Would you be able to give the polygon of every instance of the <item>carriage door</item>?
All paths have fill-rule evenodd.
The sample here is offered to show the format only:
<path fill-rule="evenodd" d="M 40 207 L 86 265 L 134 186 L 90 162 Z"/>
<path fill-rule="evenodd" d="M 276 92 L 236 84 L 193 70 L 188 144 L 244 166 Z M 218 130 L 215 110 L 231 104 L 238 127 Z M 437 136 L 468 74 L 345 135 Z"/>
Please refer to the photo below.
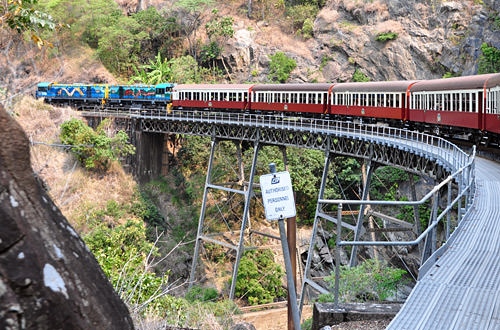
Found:
<path fill-rule="evenodd" d="M 120 100 L 121 99 L 122 99 L 124 95 L 124 91 L 123 86 L 120 86 L 118 90 Z"/>
<path fill-rule="evenodd" d="M 91 98 L 92 97 L 91 92 L 91 86 L 87 86 L 86 90 L 87 88 L 86 94 L 87 98 Z"/>
<path fill-rule="evenodd" d="M 321 93 L 322 101 L 322 112 L 323 114 L 327 114 L 328 108 L 328 93 Z"/>
<path fill-rule="evenodd" d="M 486 114 L 483 107 L 484 103 L 483 95 L 484 95 L 482 91 L 481 91 L 476 94 L 476 104 L 474 104 L 473 111 L 477 111 L 477 128 L 481 130 L 487 129 L 486 128 Z"/>
<path fill-rule="evenodd" d="M 402 120 L 406 120 L 409 106 L 409 95 L 406 93 L 402 93 L 401 96 L 402 103 L 400 106 L 401 109 L 400 116 L 398 119 Z"/>

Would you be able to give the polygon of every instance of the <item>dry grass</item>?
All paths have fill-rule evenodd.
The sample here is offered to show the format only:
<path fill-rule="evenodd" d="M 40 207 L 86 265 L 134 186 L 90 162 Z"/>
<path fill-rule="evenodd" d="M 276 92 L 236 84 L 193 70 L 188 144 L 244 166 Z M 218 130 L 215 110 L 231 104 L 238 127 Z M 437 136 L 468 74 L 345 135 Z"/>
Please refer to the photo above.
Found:
<path fill-rule="evenodd" d="M 85 232 L 87 228 L 86 223 L 86 214 L 93 209 L 103 209 L 111 199 L 119 204 L 129 203 L 133 200 L 137 185 L 130 174 L 125 173 L 120 164 L 114 164 L 110 170 L 104 175 L 90 173 L 80 167 L 75 158 L 62 148 L 36 144 L 31 147 L 32 168 L 46 184 L 50 195 L 56 204 L 74 227 L 80 232 Z M 32 141 L 50 144 L 59 142 L 59 127 L 63 122 L 72 118 L 81 118 L 80 114 L 69 108 L 57 108 L 30 97 L 25 97 L 16 104 L 13 109 L 16 118 Z M 110 217 L 109 221 L 113 221 Z"/>
<path fill-rule="evenodd" d="M 403 32 L 403 28 L 402 24 L 398 21 L 390 20 L 387 21 L 378 23 L 378 24 L 373 27 L 373 31 L 376 33 L 387 33 L 392 32 L 400 34 Z"/>
<path fill-rule="evenodd" d="M 333 22 L 338 20 L 340 16 L 337 10 L 334 9 L 330 7 L 323 7 L 318 14 L 318 19 L 321 19 L 327 22 Z"/>

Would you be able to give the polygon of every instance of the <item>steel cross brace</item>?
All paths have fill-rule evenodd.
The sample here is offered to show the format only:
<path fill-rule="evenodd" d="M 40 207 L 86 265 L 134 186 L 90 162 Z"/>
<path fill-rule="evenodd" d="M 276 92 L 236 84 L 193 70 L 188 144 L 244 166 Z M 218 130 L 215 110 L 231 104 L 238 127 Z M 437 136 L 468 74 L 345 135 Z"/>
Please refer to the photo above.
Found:
<path fill-rule="evenodd" d="M 366 180 L 362 183 L 364 184 L 363 188 L 362 199 L 363 201 L 367 200 L 370 188 L 372 175 L 374 170 L 371 159 L 373 155 L 373 147 L 369 147 L 371 148 L 369 159 L 365 161 L 367 169 L 366 174 Z M 356 226 L 354 234 L 354 241 L 358 241 L 360 237 L 363 226 L 364 218 L 364 213 L 366 206 L 365 204 L 361 204 L 359 212 Z M 353 245 L 350 260 L 350 267 L 356 266 L 356 260 L 358 247 Z"/>
<path fill-rule="evenodd" d="M 313 281 L 308 278 L 311 265 L 314 246 L 318 228 L 318 224 L 320 220 L 321 206 L 319 202 L 317 204 L 315 217 L 314 218 L 313 229 L 309 246 L 307 259 L 306 264 L 304 271 L 303 280 L 301 288 L 300 300 L 299 307 L 299 312 L 301 315 L 304 302 L 306 285 Z M 328 138 L 327 143 L 327 147 L 325 153 L 325 160 L 320 189 L 318 197 L 318 200 L 323 199 L 324 193 L 330 161 L 330 138 Z"/>

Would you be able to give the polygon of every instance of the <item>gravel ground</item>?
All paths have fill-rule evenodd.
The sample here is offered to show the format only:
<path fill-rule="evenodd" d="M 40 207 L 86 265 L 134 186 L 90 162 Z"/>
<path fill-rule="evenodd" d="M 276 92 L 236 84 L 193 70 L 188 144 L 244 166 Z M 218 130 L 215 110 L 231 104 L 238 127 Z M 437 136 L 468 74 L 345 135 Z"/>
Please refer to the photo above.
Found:
<path fill-rule="evenodd" d="M 323 327 L 322 330 L 356 330 L 360 329 L 365 330 L 381 330 L 386 328 L 392 320 L 365 320 L 363 321 L 358 321 L 346 322 L 336 325 L 329 327 Z"/>

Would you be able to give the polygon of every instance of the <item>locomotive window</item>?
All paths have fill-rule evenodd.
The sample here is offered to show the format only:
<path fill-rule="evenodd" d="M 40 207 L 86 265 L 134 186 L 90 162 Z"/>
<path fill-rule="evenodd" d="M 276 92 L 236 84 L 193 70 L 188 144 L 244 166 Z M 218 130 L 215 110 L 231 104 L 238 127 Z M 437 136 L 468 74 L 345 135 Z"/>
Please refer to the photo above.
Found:
<path fill-rule="evenodd" d="M 48 91 L 48 88 L 46 87 L 39 87 L 38 90 L 39 91 L 43 92 Z"/>

